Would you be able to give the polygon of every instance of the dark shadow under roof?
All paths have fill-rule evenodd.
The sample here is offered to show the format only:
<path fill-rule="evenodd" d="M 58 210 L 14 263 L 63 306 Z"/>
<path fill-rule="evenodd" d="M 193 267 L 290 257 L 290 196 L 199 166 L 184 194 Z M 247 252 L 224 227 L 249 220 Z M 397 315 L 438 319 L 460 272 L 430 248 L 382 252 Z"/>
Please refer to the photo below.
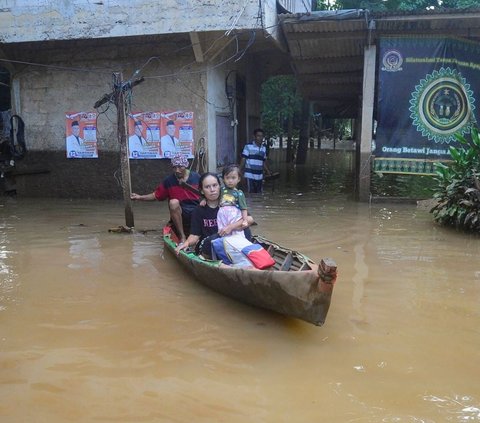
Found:
<path fill-rule="evenodd" d="M 430 36 L 440 36 L 459 37 L 480 43 L 480 8 L 475 9 L 431 11 L 417 12 L 390 12 L 374 13 L 361 9 L 313 12 L 308 14 L 289 14 L 279 15 L 281 28 L 285 37 L 295 73 L 304 96 L 316 103 L 316 111 L 335 117 L 355 117 L 358 112 L 363 83 L 363 58 L 365 47 L 376 43 L 379 38 L 387 36 L 410 35 L 421 37 Z"/>

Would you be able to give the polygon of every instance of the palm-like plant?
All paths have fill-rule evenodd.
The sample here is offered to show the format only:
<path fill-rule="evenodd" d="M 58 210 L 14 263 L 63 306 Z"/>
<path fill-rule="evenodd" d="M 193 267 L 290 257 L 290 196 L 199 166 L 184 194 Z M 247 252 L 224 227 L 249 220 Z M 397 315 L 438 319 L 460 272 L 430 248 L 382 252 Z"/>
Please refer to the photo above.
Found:
<path fill-rule="evenodd" d="M 436 163 L 436 180 L 438 184 L 434 194 L 437 203 L 431 210 L 436 221 L 443 224 L 480 233 L 480 138 L 478 129 L 473 128 L 471 132 L 471 142 L 458 134 L 454 135 L 461 145 L 458 149 L 450 145 L 449 150 L 452 161 L 447 165 L 440 163 Z"/>

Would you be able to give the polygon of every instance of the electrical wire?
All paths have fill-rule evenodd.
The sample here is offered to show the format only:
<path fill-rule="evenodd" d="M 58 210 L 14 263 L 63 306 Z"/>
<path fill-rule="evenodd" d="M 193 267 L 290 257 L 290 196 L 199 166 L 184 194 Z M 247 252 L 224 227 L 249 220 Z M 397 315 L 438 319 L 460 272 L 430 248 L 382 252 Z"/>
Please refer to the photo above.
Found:
<path fill-rule="evenodd" d="M 239 12 L 234 20 L 230 29 L 225 32 L 225 35 L 228 36 L 234 28 L 244 11 L 249 1 L 250 0 L 245 0 L 243 7 Z"/>
<path fill-rule="evenodd" d="M 207 169 L 207 152 L 205 144 L 205 138 L 201 137 L 196 143 L 194 147 L 195 152 L 194 157 L 190 165 L 190 170 L 194 170 L 198 173 L 204 173 Z"/>
<path fill-rule="evenodd" d="M 111 74 L 114 69 L 108 68 L 86 68 L 72 67 L 24 61 L 9 59 L 0 59 L 0 62 L 12 63 L 33 66 L 43 67 L 56 70 L 64 70 L 78 72 L 83 72 L 105 74 Z M 214 40 L 204 53 L 207 54 L 215 45 L 219 41 L 225 37 L 230 35 L 239 19 L 243 14 L 248 4 L 249 0 L 245 0 L 244 4 L 237 14 L 232 24 L 228 30 L 219 37 Z M 184 68 L 190 65 L 190 64 L 186 64 L 180 71 L 164 75 L 160 75 L 156 77 L 148 77 L 151 78 L 158 78 L 173 77 L 177 76 L 181 73 L 187 75 L 197 73 L 201 73 L 202 71 L 183 72 Z M 146 66 L 153 60 L 161 60 L 159 56 L 152 56 L 137 69 L 133 73 L 131 79 L 133 79 L 139 75 Z M 259 0 L 259 13 L 257 16 L 257 23 L 259 18 L 261 22 L 260 27 L 264 29 L 263 20 L 263 15 L 261 9 L 261 0 Z M 254 42 L 250 39 L 243 53 L 238 57 L 237 61 L 241 59 L 246 52 L 246 51 Z M 188 48 L 191 48 L 193 44 L 190 43 L 173 51 L 173 54 Z M 227 62 L 222 62 L 214 67 L 222 65 Z M 191 64 L 197 63 L 194 60 Z"/>
<path fill-rule="evenodd" d="M 203 54 L 206 55 L 215 45 L 219 41 L 227 36 L 228 31 L 230 35 L 231 30 L 227 31 L 215 39 L 213 41 Z M 138 69 L 137 69 L 132 76 L 133 79 L 133 75 L 138 76 L 143 69 L 149 64 L 151 60 L 156 59 L 160 60 L 160 57 L 156 56 L 152 56 Z M 185 49 L 190 48 L 194 46 L 201 46 L 200 42 L 196 43 L 191 43 L 185 46 L 178 48 L 171 53 L 173 54 L 177 53 Z M 195 60 L 190 62 L 182 67 L 181 70 L 188 66 L 196 64 L 198 62 Z M 169 75 L 165 76 L 176 76 L 177 73 Z M 237 37 L 237 35 L 234 36 Z"/>
<path fill-rule="evenodd" d="M 243 50 L 243 51 L 235 60 L 235 62 L 237 62 L 241 59 L 242 59 L 245 54 L 250 47 L 254 44 L 256 36 L 256 34 L 254 30 L 252 30 L 250 36 L 249 41 L 248 41 L 246 46 Z"/>
<path fill-rule="evenodd" d="M 178 72 L 174 72 L 169 74 L 153 76 L 145 76 L 145 79 L 160 79 L 170 77 L 174 77 L 190 75 L 206 73 L 208 71 L 214 69 L 223 65 L 234 59 L 239 53 L 239 46 L 238 35 L 235 35 L 236 49 L 235 53 L 229 57 L 225 60 L 207 69 L 202 69 L 194 71 L 189 71 L 185 72 L 184 69 L 189 66 L 198 63 L 196 62 L 191 62 L 183 66 Z"/>
<path fill-rule="evenodd" d="M 11 63 L 22 64 L 32 66 L 44 67 L 52 69 L 61 70 L 66 70 L 80 72 L 98 73 L 103 74 L 110 74 L 111 72 L 95 70 L 101 68 L 82 68 L 70 67 L 55 65 L 49 65 L 38 63 L 21 61 L 9 59 L 0 59 L 0 62 L 6 62 Z"/>

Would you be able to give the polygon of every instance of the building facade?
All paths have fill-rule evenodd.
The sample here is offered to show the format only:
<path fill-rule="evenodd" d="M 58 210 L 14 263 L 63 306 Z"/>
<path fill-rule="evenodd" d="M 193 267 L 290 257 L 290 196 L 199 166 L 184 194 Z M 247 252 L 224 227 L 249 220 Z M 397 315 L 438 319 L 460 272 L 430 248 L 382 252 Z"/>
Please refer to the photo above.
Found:
<path fill-rule="evenodd" d="M 228 161 L 238 161 L 240 150 L 255 126 L 260 124 L 260 84 L 284 62 L 275 58 L 281 54 L 278 26 L 277 3 L 273 0 L 185 0 L 145 1 L 106 0 L 95 2 L 80 0 L 65 2 L 4 0 L 0 12 L 0 67 L 10 78 L 9 99 L 3 98 L 3 104 L 9 103 L 12 113 L 20 115 L 25 123 L 25 137 L 28 153 L 16 166 L 24 175 L 17 177 L 17 193 L 27 196 L 121 198 L 122 189 L 118 179 L 120 161 L 117 134 L 117 112 L 113 102 L 107 102 L 95 110 L 94 105 L 103 95 L 112 92 L 113 74 L 121 72 L 124 81 L 133 81 L 142 77 L 144 81 L 133 88 L 127 100 L 127 111 L 186 110 L 194 113 L 194 143 L 203 139 L 206 150 L 205 167 L 214 171 Z M 96 131 L 98 159 L 67 159 L 65 143 L 66 129 L 65 114 L 72 111 L 97 111 Z M 170 170 L 169 160 L 130 160 L 132 189 L 137 192 L 150 192 Z"/>

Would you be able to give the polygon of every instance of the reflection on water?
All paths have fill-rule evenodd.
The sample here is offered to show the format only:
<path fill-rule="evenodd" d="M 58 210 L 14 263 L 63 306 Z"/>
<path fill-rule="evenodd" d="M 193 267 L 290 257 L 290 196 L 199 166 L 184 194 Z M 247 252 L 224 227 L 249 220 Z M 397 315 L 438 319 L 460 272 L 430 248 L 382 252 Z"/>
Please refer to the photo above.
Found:
<path fill-rule="evenodd" d="M 89 234 L 85 236 L 77 236 L 69 238 L 70 246 L 69 251 L 73 262 L 68 266 L 72 269 L 91 268 L 97 268 L 103 259 L 100 243 L 97 236 L 90 238 Z"/>
<path fill-rule="evenodd" d="M 33 200 L 0 201 L 0 360 L 1 422 L 119 421 L 124 422 L 291 422 L 459 422 L 480 420 L 480 395 L 477 379 L 480 346 L 479 329 L 480 271 L 479 238 L 435 226 L 429 214 L 410 205 L 370 205 L 351 202 L 350 159 L 342 151 L 333 162 L 322 156 L 314 158 L 306 166 L 282 170 L 281 179 L 266 187 L 265 194 L 248 196 L 249 206 L 259 225 L 254 230 L 299 250 L 316 260 L 329 255 L 338 262 L 339 276 L 326 324 L 321 328 L 249 307 L 221 296 L 201 286 L 162 248 L 160 226 L 168 217 L 165 203 L 134 203 L 137 234 L 109 234 L 108 229 L 123 223 L 122 202 Z M 283 169 L 280 160 L 273 168 Z"/>

